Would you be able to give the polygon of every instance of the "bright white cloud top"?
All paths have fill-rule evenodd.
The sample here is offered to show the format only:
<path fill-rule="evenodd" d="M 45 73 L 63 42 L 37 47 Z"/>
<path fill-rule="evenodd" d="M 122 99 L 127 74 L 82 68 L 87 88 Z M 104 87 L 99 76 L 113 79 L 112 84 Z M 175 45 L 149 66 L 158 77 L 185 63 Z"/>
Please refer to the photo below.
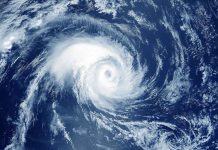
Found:
<path fill-rule="evenodd" d="M 124 101 L 136 99 L 144 93 L 144 89 L 141 83 L 145 74 L 146 69 L 140 65 L 136 70 L 133 65 L 133 60 L 138 58 L 133 56 L 122 45 L 117 42 L 110 40 L 105 37 L 97 37 L 89 38 L 81 37 L 79 38 L 75 38 L 71 40 L 61 44 L 63 46 L 56 46 L 58 47 L 55 53 L 51 58 L 51 72 L 57 77 L 57 81 L 61 81 L 62 82 L 66 75 L 72 74 L 71 78 L 72 77 L 75 84 L 74 91 L 77 94 L 79 102 L 84 103 L 90 100 L 96 107 L 103 109 L 114 109 L 118 103 L 120 103 Z"/>

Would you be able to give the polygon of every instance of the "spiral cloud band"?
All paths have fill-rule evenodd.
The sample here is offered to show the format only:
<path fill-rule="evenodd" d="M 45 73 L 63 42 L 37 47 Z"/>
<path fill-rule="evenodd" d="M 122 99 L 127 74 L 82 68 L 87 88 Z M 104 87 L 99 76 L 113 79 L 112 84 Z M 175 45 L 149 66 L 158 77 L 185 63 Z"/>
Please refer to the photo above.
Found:
<path fill-rule="evenodd" d="M 0 2 L 1 9 L 0 14 L 0 72 L 0 149 L 8 150 L 51 149 L 78 150 L 83 149 L 146 150 L 217 149 L 217 138 L 218 82 L 217 64 L 218 60 L 217 47 L 217 12 L 215 0 L 201 1 L 188 1 L 176 0 L 164 1 L 142 0 L 138 1 L 132 0 L 61 0 L 47 1 L 35 0 L 31 1 L 23 0 L 14 0 L 6 1 Z"/>
<path fill-rule="evenodd" d="M 79 96 L 78 99 L 83 102 L 86 100 L 91 100 L 96 107 L 112 109 L 116 103 L 124 101 L 128 99 L 134 99 L 142 95 L 143 91 L 143 87 L 141 85 L 145 71 L 141 66 L 136 70 L 134 69 L 133 62 L 134 56 L 128 53 L 128 51 L 121 44 L 104 39 L 103 37 L 93 38 L 80 38 L 74 39 L 72 45 L 70 45 L 64 49 L 61 50 L 59 56 L 53 60 L 51 71 L 53 73 L 56 75 L 58 79 L 63 78 L 64 74 L 71 72 L 78 90 L 77 92 Z"/>

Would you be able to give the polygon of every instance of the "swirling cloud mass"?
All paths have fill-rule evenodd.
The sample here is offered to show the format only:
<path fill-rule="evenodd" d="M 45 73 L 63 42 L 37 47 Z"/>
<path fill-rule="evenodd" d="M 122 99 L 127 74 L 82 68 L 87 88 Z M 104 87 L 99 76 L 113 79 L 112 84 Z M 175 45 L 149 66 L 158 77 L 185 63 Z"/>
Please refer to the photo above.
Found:
<path fill-rule="evenodd" d="M 108 41 L 107 37 L 91 37 L 87 38 L 83 37 L 79 37 L 67 42 L 62 45 L 57 52 L 59 54 L 55 54 L 51 58 L 51 71 L 56 77 L 58 81 L 63 81 L 63 79 L 67 73 L 72 74 L 73 81 L 75 85 L 74 90 L 78 97 L 77 98 L 79 102 L 84 103 L 89 99 L 96 107 L 104 109 L 113 109 L 116 104 L 124 101 L 125 100 L 135 99 L 143 94 L 143 88 L 141 85 L 145 73 L 145 69 L 140 65 L 135 71 L 133 64 L 134 57 L 120 44 L 116 42 Z"/>
<path fill-rule="evenodd" d="M 2 113 L 0 117 L 0 149 L 10 150 L 33 149 L 116 149 L 171 150 L 190 149 L 218 149 L 217 139 L 218 105 L 217 101 L 218 83 L 218 63 L 217 43 L 218 37 L 216 0 L 188 2 L 177 0 L 171 0 L 164 3 L 152 0 L 130 1 L 120 0 L 116 1 L 96 0 L 84 0 L 43 1 L 35 0 L 31 2 L 24 0 L 1 1 L 0 17 L 1 21 L 0 26 L 0 109 Z"/>

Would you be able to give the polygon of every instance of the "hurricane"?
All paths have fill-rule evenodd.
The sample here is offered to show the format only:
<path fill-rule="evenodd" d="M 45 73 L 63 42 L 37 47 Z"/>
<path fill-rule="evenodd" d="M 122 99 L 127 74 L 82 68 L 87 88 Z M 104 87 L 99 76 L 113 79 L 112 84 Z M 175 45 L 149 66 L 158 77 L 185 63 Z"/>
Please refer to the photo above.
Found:
<path fill-rule="evenodd" d="M 61 149 L 66 150 L 202 150 L 213 150 L 218 149 L 218 56 L 218 4 L 216 0 L 194 1 L 171 0 L 167 1 L 141 0 L 56 0 L 51 1 L 39 0 L 1 0 L 0 5 L 0 101 L 0 149 L 9 150 L 34 150 L 38 149 L 55 150 Z"/>

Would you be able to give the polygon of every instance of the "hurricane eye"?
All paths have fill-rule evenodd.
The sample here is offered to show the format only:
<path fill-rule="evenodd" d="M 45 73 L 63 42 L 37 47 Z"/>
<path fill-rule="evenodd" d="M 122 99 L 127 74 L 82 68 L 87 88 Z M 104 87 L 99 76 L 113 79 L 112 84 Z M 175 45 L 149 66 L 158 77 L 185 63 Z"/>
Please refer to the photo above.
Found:
<path fill-rule="evenodd" d="M 105 76 L 110 79 L 112 76 L 112 72 L 110 70 L 106 70 L 105 72 Z"/>

